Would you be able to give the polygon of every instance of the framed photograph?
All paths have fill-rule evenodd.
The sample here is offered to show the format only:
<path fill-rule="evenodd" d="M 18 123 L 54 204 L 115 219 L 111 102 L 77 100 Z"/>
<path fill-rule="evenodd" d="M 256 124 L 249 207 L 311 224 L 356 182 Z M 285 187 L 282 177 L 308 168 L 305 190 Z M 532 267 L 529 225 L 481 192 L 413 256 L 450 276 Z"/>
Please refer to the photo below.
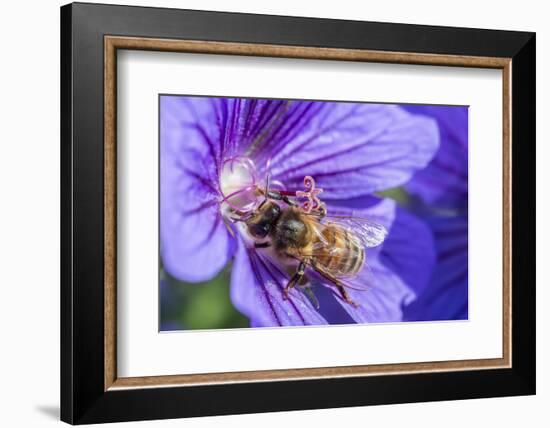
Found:
<path fill-rule="evenodd" d="M 75 424 L 535 394 L 535 37 L 534 33 L 75 3 L 61 7 L 61 277 L 61 420 Z"/>

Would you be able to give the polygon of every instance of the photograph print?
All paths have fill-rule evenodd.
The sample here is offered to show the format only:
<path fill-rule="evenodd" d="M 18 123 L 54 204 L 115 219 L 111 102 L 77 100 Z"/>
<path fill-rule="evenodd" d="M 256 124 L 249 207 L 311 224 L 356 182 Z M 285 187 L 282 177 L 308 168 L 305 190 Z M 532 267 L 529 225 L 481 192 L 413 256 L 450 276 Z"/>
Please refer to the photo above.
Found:
<path fill-rule="evenodd" d="M 159 103 L 160 200 L 159 205 L 159 330 L 171 331 L 263 327 L 283 327 L 454 320 L 468 320 L 468 106 L 456 106 L 198 96 L 160 94 Z"/>

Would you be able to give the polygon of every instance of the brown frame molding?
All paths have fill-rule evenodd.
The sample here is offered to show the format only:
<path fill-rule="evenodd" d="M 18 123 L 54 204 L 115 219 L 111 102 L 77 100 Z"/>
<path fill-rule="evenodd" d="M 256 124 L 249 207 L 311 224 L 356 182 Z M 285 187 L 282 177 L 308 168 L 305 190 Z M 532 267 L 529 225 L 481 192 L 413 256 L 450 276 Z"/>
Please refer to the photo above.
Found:
<path fill-rule="evenodd" d="M 373 375 L 452 371 L 483 369 L 510 368 L 512 359 L 511 350 L 511 277 L 512 273 L 511 258 L 511 187 L 512 183 L 511 164 L 511 101 L 512 58 L 447 55 L 291 46 L 128 37 L 104 36 L 104 333 L 104 390 L 131 388 L 179 386 L 320 378 L 356 377 Z M 502 69 L 503 77 L 503 352 L 503 358 L 432 362 L 295 369 L 161 376 L 118 378 L 116 364 L 116 179 L 116 109 L 117 49 L 273 57 L 432 65 Z"/>

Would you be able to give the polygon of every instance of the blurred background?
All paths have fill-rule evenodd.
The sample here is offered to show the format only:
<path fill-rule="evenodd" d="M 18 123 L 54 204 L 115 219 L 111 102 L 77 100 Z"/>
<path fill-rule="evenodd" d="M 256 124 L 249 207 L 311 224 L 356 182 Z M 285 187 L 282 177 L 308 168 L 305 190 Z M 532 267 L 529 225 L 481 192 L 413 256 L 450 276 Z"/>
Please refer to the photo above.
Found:
<path fill-rule="evenodd" d="M 241 328 L 249 326 L 248 318 L 239 313 L 232 305 L 229 296 L 229 285 L 231 264 L 229 264 L 220 274 L 210 281 L 198 283 L 187 283 L 176 279 L 168 274 L 161 265 L 160 272 L 160 299 L 161 311 L 160 330 L 165 331 L 196 329 L 210 329 Z"/>

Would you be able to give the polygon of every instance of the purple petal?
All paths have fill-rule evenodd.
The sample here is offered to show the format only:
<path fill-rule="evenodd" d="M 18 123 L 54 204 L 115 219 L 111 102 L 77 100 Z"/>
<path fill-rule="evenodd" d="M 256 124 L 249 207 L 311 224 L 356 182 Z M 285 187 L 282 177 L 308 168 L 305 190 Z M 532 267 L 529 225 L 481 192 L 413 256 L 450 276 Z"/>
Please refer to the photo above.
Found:
<path fill-rule="evenodd" d="M 391 226 L 395 217 L 396 202 L 392 200 L 371 195 L 367 195 L 358 197 L 342 199 L 332 199 L 327 202 L 328 215 L 345 215 L 363 217 L 380 223 L 389 229 Z"/>
<path fill-rule="evenodd" d="M 407 285 L 418 295 L 425 289 L 431 278 L 436 261 L 436 256 L 434 246 L 434 241 L 431 230 L 425 222 L 400 208 L 397 208 L 396 215 L 387 238 L 384 242 L 380 256 L 381 263 L 400 276 Z"/>
<path fill-rule="evenodd" d="M 302 189 L 304 176 L 311 175 L 324 190 L 324 199 L 351 198 L 398 186 L 408 181 L 413 173 L 427 165 L 438 148 L 438 133 L 435 121 L 424 116 L 410 114 L 398 106 L 360 103 L 319 102 L 308 110 L 310 118 L 304 123 L 298 123 L 295 129 L 291 130 L 275 142 L 271 142 L 264 147 L 263 157 L 272 157 L 271 171 L 274 179 L 280 181 L 292 189 Z"/>
<path fill-rule="evenodd" d="M 288 275 L 272 260 L 256 249 L 247 247 L 243 241 L 239 240 L 237 252 L 232 269 L 230 294 L 232 302 L 237 309 L 252 320 L 252 325 L 265 327 L 274 326 L 322 325 L 327 324 L 326 320 L 318 313 L 307 298 L 296 288 L 292 289 L 288 300 L 283 299 L 283 289 L 288 280 Z"/>
<path fill-rule="evenodd" d="M 415 294 L 403 281 L 399 276 L 388 268 L 381 264 L 378 257 L 367 259 L 368 264 L 353 281 L 348 281 L 350 285 L 346 290 L 350 298 L 359 306 L 356 307 L 345 301 L 339 296 L 337 291 L 333 291 L 340 304 L 357 323 L 377 323 L 402 321 L 402 306 L 411 303 L 415 298 Z"/>
<path fill-rule="evenodd" d="M 199 158 L 202 162 L 201 166 L 205 176 L 212 182 L 216 182 L 222 160 L 222 153 L 220 129 L 216 126 L 216 113 L 215 109 L 216 99 L 200 97 L 187 97 L 162 95 L 160 99 L 160 111 L 161 151 L 168 153 L 174 158 L 179 158 L 183 164 L 192 164 L 194 159 Z"/>
<path fill-rule="evenodd" d="M 468 182 L 468 108 L 459 106 L 406 106 L 407 110 L 412 113 L 424 115 L 435 119 L 438 123 L 440 136 L 440 147 L 435 157 L 426 169 L 419 172 L 407 186 L 408 191 L 420 197 L 425 203 L 441 207 L 462 208 L 467 207 Z"/>
<path fill-rule="evenodd" d="M 181 130 L 179 119 L 187 114 L 188 108 L 180 97 L 161 97 L 160 202 L 160 228 L 161 256 L 165 269 L 172 275 L 181 280 L 193 282 L 205 281 L 211 279 L 220 272 L 234 252 L 235 246 L 234 240 L 227 231 L 219 211 L 217 181 L 211 176 L 216 174 L 207 167 L 213 165 L 210 152 L 199 134 Z M 199 103 L 193 107 L 199 111 L 203 106 Z"/>
<path fill-rule="evenodd" d="M 246 156 L 252 158 L 270 144 L 279 133 L 291 120 L 295 112 L 294 106 L 290 109 L 291 101 L 281 100 L 234 98 L 204 98 L 190 97 L 180 97 L 193 105 L 202 102 L 208 107 L 202 111 L 203 115 L 196 115 L 194 122 L 201 124 L 205 128 L 212 128 L 217 130 L 216 147 L 217 153 L 221 154 L 221 158 L 228 158 L 234 156 Z"/>
<path fill-rule="evenodd" d="M 322 283 L 323 279 L 313 278 L 311 289 L 319 303 L 319 311 L 329 324 L 333 325 L 354 324 L 357 322 L 350 316 L 338 301 L 338 299 L 334 294 L 334 290 Z"/>
<path fill-rule="evenodd" d="M 299 110 L 299 106 L 303 102 L 294 102 L 286 100 L 252 99 L 241 99 L 239 105 L 239 113 L 237 113 L 241 119 L 241 124 L 238 134 L 234 135 L 235 147 L 235 152 L 253 158 L 259 159 L 262 153 L 268 151 L 273 147 L 278 135 L 288 127 L 288 124 L 293 122 L 293 118 Z"/>
<path fill-rule="evenodd" d="M 405 320 L 440 320 L 467 319 L 468 315 L 468 224 L 466 215 L 458 217 L 437 217 L 430 220 L 436 243 L 437 253 L 437 264 L 431 281 L 425 292 L 421 294 L 417 300 L 405 308 Z"/>

